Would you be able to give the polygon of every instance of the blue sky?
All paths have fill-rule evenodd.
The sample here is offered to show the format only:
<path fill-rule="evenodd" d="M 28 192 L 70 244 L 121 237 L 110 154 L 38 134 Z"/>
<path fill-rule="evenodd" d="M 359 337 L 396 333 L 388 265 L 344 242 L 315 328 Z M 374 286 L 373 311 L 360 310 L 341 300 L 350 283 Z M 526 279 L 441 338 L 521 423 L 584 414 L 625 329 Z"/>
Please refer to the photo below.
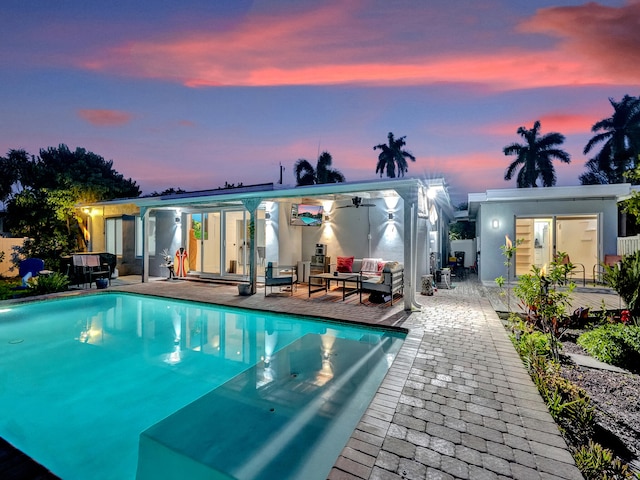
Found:
<path fill-rule="evenodd" d="M 540 119 L 543 134 L 557 130 L 568 138 L 563 147 L 572 155 L 571 165 L 555 164 L 559 185 L 575 185 L 587 159 L 582 153 L 593 123 L 613 113 L 608 99 L 640 94 L 640 1 L 627 0 L 594 2 L 481 0 L 477 1 L 364 0 L 340 1 L 189 1 L 105 2 L 4 0 L 0 6 L 0 58 L 4 67 L 0 80 L 0 155 L 21 147 L 36 155 L 40 148 L 66 143 L 70 148 L 83 147 L 113 161 L 115 170 L 137 181 L 145 193 L 176 186 L 188 190 L 220 187 L 226 182 L 250 184 L 277 181 L 282 163 L 285 183 L 294 184 L 293 165 L 300 157 L 315 163 L 320 152 L 328 150 L 348 181 L 376 179 L 377 154 L 372 147 L 386 141 L 387 132 L 406 137 L 407 147 L 418 159 L 409 165 L 409 177 L 446 177 L 455 202 L 465 201 L 467 193 L 516 186 L 502 179 L 510 158 L 503 155 L 503 146 L 520 140 L 515 131 Z"/>

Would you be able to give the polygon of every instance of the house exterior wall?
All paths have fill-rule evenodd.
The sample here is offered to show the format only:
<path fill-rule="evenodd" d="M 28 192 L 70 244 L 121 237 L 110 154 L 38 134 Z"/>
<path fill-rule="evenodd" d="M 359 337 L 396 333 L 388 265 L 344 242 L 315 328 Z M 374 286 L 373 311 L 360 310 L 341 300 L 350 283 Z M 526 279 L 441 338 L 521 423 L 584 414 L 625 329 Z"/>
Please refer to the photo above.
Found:
<path fill-rule="evenodd" d="M 515 240 L 515 218 L 523 216 L 548 217 L 559 215 L 599 215 L 599 257 L 602 258 L 604 252 L 608 253 L 617 251 L 617 203 L 614 198 L 606 199 L 556 199 L 550 198 L 546 200 L 486 202 L 481 204 L 479 213 L 476 217 L 479 239 L 477 247 L 480 251 L 479 272 L 479 279 L 486 284 L 492 284 L 498 276 L 506 276 L 505 258 L 500 247 L 505 244 L 505 235 L 509 235 L 511 240 Z M 493 228 L 492 224 L 494 220 L 498 220 L 498 228 Z M 585 265 L 585 268 L 589 273 L 594 265 Z M 512 279 L 514 268 L 510 270 Z"/>
<path fill-rule="evenodd" d="M 353 256 L 357 258 L 382 258 L 386 260 L 403 262 L 404 248 L 403 240 L 404 236 L 404 229 L 401 221 L 402 217 L 402 199 L 395 208 L 394 219 L 389 219 L 388 210 L 383 200 L 377 199 L 365 201 L 376 206 L 370 207 L 333 208 L 329 216 L 331 220 L 326 220 L 321 227 L 293 227 L 301 232 L 302 238 L 302 260 L 308 261 L 314 255 L 315 245 L 319 243 L 327 245 L 327 254 L 331 259 L 331 263 L 336 265 L 338 256 Z"/>

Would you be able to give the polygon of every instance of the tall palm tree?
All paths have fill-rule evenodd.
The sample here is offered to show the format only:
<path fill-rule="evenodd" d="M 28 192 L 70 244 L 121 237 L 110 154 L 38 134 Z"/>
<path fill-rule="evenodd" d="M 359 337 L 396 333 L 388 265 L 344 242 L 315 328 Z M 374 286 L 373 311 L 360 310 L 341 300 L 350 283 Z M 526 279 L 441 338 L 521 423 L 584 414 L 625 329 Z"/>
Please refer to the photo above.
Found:
<path fill-rule="evenodd" d="M 542 179 L 542 186 L 547 187 L 555 185 L 556 181 L 555 170 L 551 160 L 555 158 L 565 163 L 570 163 L 570 155 L 563 150 L 554 147 L 562 144 L 565 139 L 564 135 L 554 132 L 539 137 L 540 122 L 536 121 L 531 130 L 521 126 L 516 132 L 527 142 L 523 144 L 514 143 L 505 147 L 503 151 L 506 156 L 514 155 L 518 157 L 507 168 L 504 179 L 511 180 L 517 168 L 520 167 L 517 177 L 517 188 L 537 187 L 538 178 Z"/>
<path fill-rule="evenodd" d="M 387 178 L 396 178 L 396 164 L 398 171 L 398 176 L 403 176 L 408 170 L 407 158 L 415 162 L 416 159 L 410 152 L 402 149 L 406 144 L 405 140 L 406 136 L 395 138 L 393 132 L 388 132 L 388 144 L 380 144 L 373 147 L 373 151 L 380 148 L 381 152 L 378 157 L 378 161 L 376 169 L 376 173 L 380 173 L 381 178 L 386 167 Z"/>
<path fill-rule="evenodd" d="M 597 133 L 589 141 L 584 149 L 584 155 L 588 153 L 598 144 L 604 142 L 600 151 L 591 159 L 586 164 L 588 172 L 580 176 L 581 184 L 602 183 L 621 183 L 625 181 L 624 173 L 635 168 L 637 158 L 640 153 L 640 98 L 625 95 L 619 103 L 610 98 L 608 98 L 614 110 L 613 116 L 599 121 L 592 126 L 592 132 Z M 600 172 L 600 175 L 593 175 L 594 172 Z"/>
<path fill-rule="evenodd" d="M 339 170 L 331 168 L 332 162 L 332 156 L 326 151 L 319 156 L 315 170 L 310 162 L 305 159 L 299 159 L 294 165 L 294 171 L 296 178 L 296 185 L 300 186 L 317 184 L 336 183 L 345 182 L 345 177 Z"/>

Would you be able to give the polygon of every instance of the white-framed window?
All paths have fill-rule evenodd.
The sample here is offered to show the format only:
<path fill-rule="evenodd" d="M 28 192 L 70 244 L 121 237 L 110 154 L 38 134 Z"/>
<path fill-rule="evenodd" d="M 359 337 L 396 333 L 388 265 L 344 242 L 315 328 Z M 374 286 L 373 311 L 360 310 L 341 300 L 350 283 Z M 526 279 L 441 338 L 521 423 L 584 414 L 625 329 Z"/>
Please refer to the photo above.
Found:
<path fill-rule="evenodd" d="M 105 237 L 106 251 L 109 253 L 121 256 L 122 252 L 123 237 L 122 232 L 122 217 L 105 218 Z"/>
<path fill-rule="evenodd" d="M 156 256 L 156 216 L 149 216 L 149 231 L 147 232 L 148 240 L 148 252 L 149 256 Z M 142 217 L 138 216 L 136 217 L 135 238 L 136 251 L 135 253 L 137 257 L 141 257 L 143 254 Z"/>

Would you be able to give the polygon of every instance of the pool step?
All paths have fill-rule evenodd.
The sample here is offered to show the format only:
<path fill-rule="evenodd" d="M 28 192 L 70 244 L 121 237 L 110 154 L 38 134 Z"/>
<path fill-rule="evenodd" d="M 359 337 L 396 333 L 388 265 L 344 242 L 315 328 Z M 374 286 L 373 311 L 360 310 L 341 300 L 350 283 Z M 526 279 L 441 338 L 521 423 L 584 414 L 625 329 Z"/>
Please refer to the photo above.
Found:
<path fill-rule="evenodd" d="M 261 362 L 146 430 L 140 435 L 137 480 L 172 478 L 208 479 L 262 478 L 266 479 L 309 478 L 328 474 L 333 464 L 368 405 L 388 368 L 385 350 L 393 343 L 389 337 L 375 344 L 364 336 L 357 339 L 332 338 L 330 358 L 324 357 L 323 334 L 307 334 L 274 354 L 269 365 Z"/>

